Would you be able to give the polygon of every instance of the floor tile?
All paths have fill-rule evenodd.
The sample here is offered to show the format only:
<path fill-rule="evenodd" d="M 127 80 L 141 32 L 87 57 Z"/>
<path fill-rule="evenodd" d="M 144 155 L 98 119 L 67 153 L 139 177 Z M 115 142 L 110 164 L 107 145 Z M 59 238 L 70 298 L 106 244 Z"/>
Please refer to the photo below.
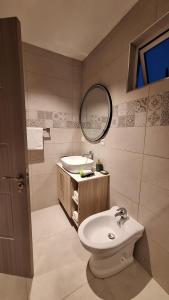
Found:
<path fill-rule="evenodd" d="M 96 300 L 100 299 L 109 300 L 114 300 L 112 295 L 110 291 L 108 290 L 104 280 L 95 278 L 88 283 L 87 283 L 70 295 L 67 297 L 63 299 L 68 300 L 77 300 L 81 299 L 86 300 Z"/>
<path fill-rule="evenodd" d="M 76 232 L 74 228 L 69 228 L 71 229 L 61 232 L 56 235 L 44 240 L 37 243 L 34 248 L 34 261 L 35 275 L 40 275 L 55 269 L 64 267 L 65 266 L 72 265 L 72 271 L 74 271 L 74 268 L 73 264 L 76 263 L 83 264 L 87 264 L 89 258 L 91 254 L 85 250 L 82 246 L 80 242 Z"/>
<path fill-rule="evenodd" d="M 27 300 L 27 294 L 26 283 L 26 279 L 20 277 L 3 274 L 0 274 L 0 299 L 3 300 Z"/>
<path fill-rule="evenodd" d="M 44 274 L 40 276 L 35 276 L 32 280 L 28 280 L 27 284 L 28 288 L 29 300 L 59 300 L 70 294 L 79 288 L 87 282 L 87 277 L 92 278 L 92 276 L 86 265 L 82 264 L 75 260 L 74 259 L 71 263 L 67 264 L 62 261 L 62 268 L 61 266 L 50 272 Z M 85 273 L 89 273 L 88 275 Z"/>
<path fill-rule="evenodd" d="M 39 241 L 43 240 L 57 234 L 58 233 L 70 228 L 71 226 L 62 209 L 59 205 L 55 205 L 47 208 L 36 211 L 32 213 L 32 224 L 33 242 L 35 243 Z"/>

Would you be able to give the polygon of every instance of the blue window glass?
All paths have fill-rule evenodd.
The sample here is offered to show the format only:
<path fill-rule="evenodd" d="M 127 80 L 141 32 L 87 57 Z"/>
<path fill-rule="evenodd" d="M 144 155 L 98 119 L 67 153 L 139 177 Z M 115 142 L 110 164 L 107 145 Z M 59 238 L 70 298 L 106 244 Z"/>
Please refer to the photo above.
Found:
<path fill-rule="evenodd" d="M 146 67 L 147 78 L 147 82 L 150 83 L 154 82 L 169 76 L 169 39 L 167 39 L 165 40 L 149 50 L 144 54 L 145 63 Z"/>
<path fill-rule="evenodd" d="M 136 87 L 139 88 L 143 87 L 144 85 L 143 75 L 142 68 L 140 61 L 140 59 L 138 63 L 137 76 L 137 80 Z"/>

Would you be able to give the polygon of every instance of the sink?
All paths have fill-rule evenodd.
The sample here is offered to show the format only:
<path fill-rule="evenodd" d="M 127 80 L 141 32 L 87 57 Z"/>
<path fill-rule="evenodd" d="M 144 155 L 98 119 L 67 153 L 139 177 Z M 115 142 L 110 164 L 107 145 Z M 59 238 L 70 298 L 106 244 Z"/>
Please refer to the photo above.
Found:
<path fill-rule="evenodd" d="M 68 157 L 63 157 L 60 159 L 62 164 L 63 168 L 72 173 L 79 173 L 81 169 L 86 170 L 90 170 L 93 165 L 94 161 L 91 159 L 86 157 L 80 156 L 66 156 Z"/>

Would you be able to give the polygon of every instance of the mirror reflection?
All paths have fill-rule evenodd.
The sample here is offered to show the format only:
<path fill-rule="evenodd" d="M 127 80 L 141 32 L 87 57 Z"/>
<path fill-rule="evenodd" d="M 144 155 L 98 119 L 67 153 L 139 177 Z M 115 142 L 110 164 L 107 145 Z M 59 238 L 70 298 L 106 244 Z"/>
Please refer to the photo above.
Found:
<path fill-rule="evenodd" d="M 100 84 L 95 84 L 87 91 L 84 97 L 81 108 L 80 117 L 80 122 L 82 131 L 86 139 L 91 142 L 96 142 L 103 138 L 107 132 L 108 129 L 110 125 L 112 114 L 112 106 L 111 97 L 107 89 L 107 88 Z"/>

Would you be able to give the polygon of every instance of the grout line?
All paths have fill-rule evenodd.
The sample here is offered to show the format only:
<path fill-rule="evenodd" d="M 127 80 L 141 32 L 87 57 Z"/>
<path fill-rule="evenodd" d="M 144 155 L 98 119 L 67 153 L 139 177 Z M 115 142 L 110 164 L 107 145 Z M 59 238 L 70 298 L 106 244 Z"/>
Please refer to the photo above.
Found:
<path fill-rule="evenodd" d="M 144 134 L 143 149 L 142 160 L 141 173 L 140 182 L 139 197 L 138 207 L 137 214 L 137 219 L 138 221 L 140 207 L 141 203 L 141 191 L 143 179 L 143 171 L 145 156 L 144 157 L 145 146 L 146 140 L 147 128 L 146 124 L 147 126 L 148 110 L 148 101 L 147 104 L 146 115 L 145 130 Z M 148 93 L 147 97 L 149 100 L 150 92 L 150 87 L 148 87 Z"/>

